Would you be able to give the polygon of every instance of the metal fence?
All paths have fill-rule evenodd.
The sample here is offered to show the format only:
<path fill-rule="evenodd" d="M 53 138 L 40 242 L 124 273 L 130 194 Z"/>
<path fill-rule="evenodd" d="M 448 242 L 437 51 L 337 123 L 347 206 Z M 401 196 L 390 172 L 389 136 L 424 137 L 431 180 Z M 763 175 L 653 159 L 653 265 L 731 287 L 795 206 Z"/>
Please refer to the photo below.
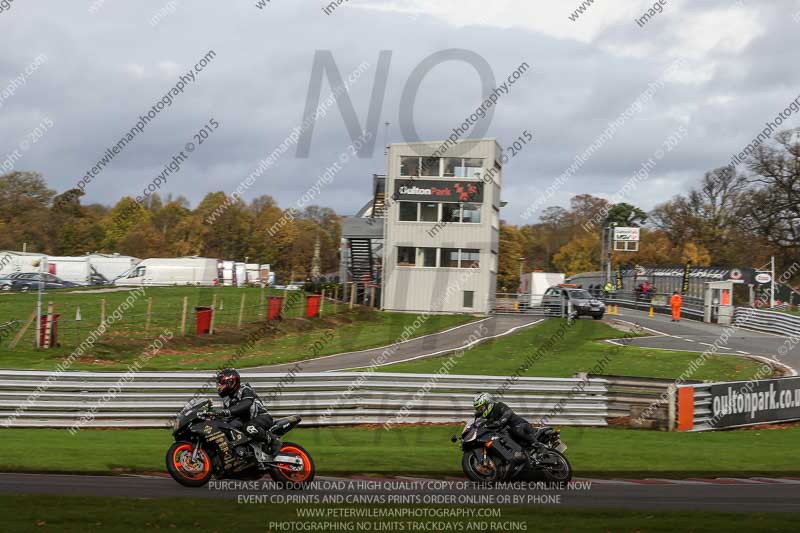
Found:
<path fill-rule="evenodd" d="M 655 313 L 670 314 L 671 310 L 669 303 L 670 294 L 658 293 L 643 294 L 635 291 L 615 291 L 603 299 L 607 304 L 618 305 L 624 308 L 636 309 L 646 311 L 652 308 Z M 681 308 L 681 316 L 684 317 L 698 320 L 702 320 L 704 315 L 704 301 L 700 298 L 689 296 L 684 296 Z"/>
<path fill-rule="evenodd" d="M 740 327 L 744 327 L 760 331 L 795 337 L 800 335 L 800 317 L 779 311 L 772 311 L 743 307 L 736 307 L 734 314 L 734 324 Z"/>
<path fill-rule="evenodd" d="M 521 293 L 497 293 L 495 298 L 494 307 L 494 312 L 507 313 L 521 313 L 541 316 L 558 317 L 567 317 L 567 303 L 565 299 L 558 297 L 545 296 L 541 294 L 536 295 Z"/>
<path fill-rule="evenodd" d="M 472 417 L 472 398 L 477 391 L 496 390 L 508 382 L 508 377 L 379 373 L 305 373 L 292 376 L 286 374 L 242 372 L 243 381 L 252 384 L 275 416 L 302 415 L 305 425 L 329 426 L 357 424 L 464 422 Z M 57 374 L 39 371 L 0 370 L 0 427 L 124 427 L 165 427 L 192 396 L 216 398 L 211 372 L 169 373 L 162 372 L 118 373 L 68 372 Z M 508 389 L 502 400 L 513 406 L 517 413 L 533 421 L 546 417 L 550 424 L 585 426 L 605 426 L 608 413 L 606 381 L 602 379 L 548 378 L 518 378 Z"/>

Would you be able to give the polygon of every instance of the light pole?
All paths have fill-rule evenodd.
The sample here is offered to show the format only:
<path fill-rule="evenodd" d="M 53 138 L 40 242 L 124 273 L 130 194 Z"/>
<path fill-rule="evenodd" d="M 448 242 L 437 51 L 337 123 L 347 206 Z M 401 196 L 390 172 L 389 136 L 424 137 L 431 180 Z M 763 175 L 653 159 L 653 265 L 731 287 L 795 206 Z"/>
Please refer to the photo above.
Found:
<path fill-rule="evenodd" d="M 611 281 L 611 270 L 612 254 L 614 238 L 614 229 L 617 225 L 616 221 L 611 223 L 605 228 L 609 231 L 607 240 L 606 238 L 607 254 L 607 277 L 606 281 L 609 282 Z"/>

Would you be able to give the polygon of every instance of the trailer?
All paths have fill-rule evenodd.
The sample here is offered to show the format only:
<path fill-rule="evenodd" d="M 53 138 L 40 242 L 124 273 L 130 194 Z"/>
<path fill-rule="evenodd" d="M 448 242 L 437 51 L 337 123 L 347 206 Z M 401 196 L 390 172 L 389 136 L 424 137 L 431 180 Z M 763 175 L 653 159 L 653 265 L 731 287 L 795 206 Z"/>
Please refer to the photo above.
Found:
<path fill-rule="evenodd" d="M 551 287 L 564 283 L 565 279 L 565 274 L 561 273 L 548 273 L 540 271 L 527 273 L 522 275 L 520 281 L 520 287 L 519 292 L 530 297 L 529 304 L 531 307 L 542 306 L 542 298 L 546 290 Z"/>
<path fill-rule="evenodd" d="M 225 286 L 236 286 L 236 270 L 234 261 L 224 260 L 226 261 L 221 261 L 222 266 L 221 271 L 220 283 Z"/>
<path fill-rule="evenodd" d="M 47 256 L 43 254 L 12 251 L 0 251 L 0 276 L 7 276 L 16 273 L 26 273 L 47 272 Z"/>
<path fill-rule="evenodd" d="M 101 285 L 109 281 L 96 274 L 93 276 L 92 268 L 89 256 L 48 256 L 48 272 L 64 280 L 80 285 Z"/>
<path fill-rule="evenodd" d="M 96 253 L 88 255 L 91 266 L 95 274 L 105 279 L 107 283 L 112 283 L 116 278 L 129 271 L 141 261 L 139 258 L 117 254 L 107 254 Z"/>

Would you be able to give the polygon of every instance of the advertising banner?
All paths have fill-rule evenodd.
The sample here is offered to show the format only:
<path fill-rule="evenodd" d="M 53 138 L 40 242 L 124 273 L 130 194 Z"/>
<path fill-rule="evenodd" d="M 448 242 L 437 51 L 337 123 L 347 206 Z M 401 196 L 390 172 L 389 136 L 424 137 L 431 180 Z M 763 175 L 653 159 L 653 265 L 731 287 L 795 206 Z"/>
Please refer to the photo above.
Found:
<path fill-rule="evenodd" d="M 478 181 L 412 180 L 405 180 L 399 179 L 394 182 L 395 189 L 393 199 L 400 201 L 425 201 L 448 202 L 483 202 L 483 182 Z"/>
<path fill-rule="evenodd" d="M 613 237 L 614 235 L 614 241 L 619 241 L 638 242 L 640 239 L 640 228 L 636 227 L 615 227 Z"/>
<path fill-rule="evenodd" d="M 712 416 L 711 425 L 718 428 L 768 422 L 776 422 L 800 418 L 800 377 L 773 379 L 745 382 L 723 383 L 710 386 Z"/>

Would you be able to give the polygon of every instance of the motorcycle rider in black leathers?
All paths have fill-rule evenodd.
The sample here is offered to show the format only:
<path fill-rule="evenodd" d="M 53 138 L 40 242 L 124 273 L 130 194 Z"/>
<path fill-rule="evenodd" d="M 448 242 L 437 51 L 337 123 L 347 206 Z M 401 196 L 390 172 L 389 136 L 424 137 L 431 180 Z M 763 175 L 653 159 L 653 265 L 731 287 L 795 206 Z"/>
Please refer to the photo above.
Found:
<path fill-rule="evenodd" d="M 263 443 L 268 456 L 258 457 L 260 467 L 271 459 L 270 455 L 275 455 L 278 451 L 273 449 L 280 446 L 280 441 L 269 432 L 269 428 L 273 426 L 273 420 L 255 391 L 249 384 L 242 384 L 240 375 L 235 369 L 227 368 L 220 371 L 217 375 L 217 392 L 223 400 L 223 409 L 213 409 L 212 414 L 226 418 L 237 419 L 241 421 L 245 432 L 255 441 Z"/>
<path fill-rule="evenodd" d="M 475 414 L 476 418 L 485 418 L 488 429 L 501 430 L 508 427 L 510 435 L 520 444 L 525 448 L 529 448 L 533 446 L 537 443 L 537 431 L 524 419 L 515 413 L 509 406 L 502 402 L 497 402 L 489 393 L 480 393 L 475 396 L 473 404 L 475 409 Z"/>

